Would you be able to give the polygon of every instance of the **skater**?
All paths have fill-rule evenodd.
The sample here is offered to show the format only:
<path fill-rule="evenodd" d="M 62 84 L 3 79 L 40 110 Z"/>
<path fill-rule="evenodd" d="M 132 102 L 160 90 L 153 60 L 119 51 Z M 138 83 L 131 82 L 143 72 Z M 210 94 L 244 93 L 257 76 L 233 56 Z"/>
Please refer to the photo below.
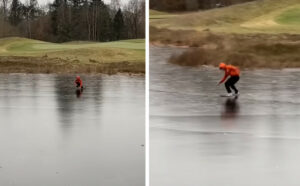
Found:
<path fill-rule="evenodd" d="M 227 78 L 229 75 L 230 77 L 225 83 L 225 87 L 227 91 L 228 94 L 227 95 L 228 97 L 232 96 L 236 96 L 239 95 L 239 92 L 235 86 L 235 84 L 239 81 L 240 77 L 240 72 L 239 68 L 232 65 L 227 65 L 224 63 L 220 63 L 219 68 L 220 70 L 224 70 L 225 72 L 225 74 L 223 78 L 218 84 L 219 85 L 224 82 Z M 234 91 L 234 94 L 233 94 L 231 89 L 235 90 Z"/>
<path fill-rule="evenodd" d="M 77 88 L 83 89 L 83 84 L 81 79 L 80 76 L 76 76 L 76 78 L 75 83 Z"/>

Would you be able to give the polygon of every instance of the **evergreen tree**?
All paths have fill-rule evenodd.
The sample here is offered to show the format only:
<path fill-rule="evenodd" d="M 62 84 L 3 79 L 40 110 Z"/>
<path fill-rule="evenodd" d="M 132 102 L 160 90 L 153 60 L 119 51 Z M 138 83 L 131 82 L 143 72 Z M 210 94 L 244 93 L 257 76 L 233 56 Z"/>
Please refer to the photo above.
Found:
<path fill-rule="evenodd" d="M 58 34 L 57 33 L 57 28 L 58 12 L 58 7 L 60 6 L 61 0 L 53 0 L 55 1 L 51 4 L 50 5 L 50 11 L 51 21 L 51 25 L 53 32 L 54 35 Z"/>
<path fill-rule="evenodd" d="M 71 33 L 72 29 L 71 27 L 72 19 L 71 21 L 72 13 L 72 8 L 67 2 L 67 0 L 56 0 L 51 4 L 50 8 L 51 24 L 52 30 L 57 42 L 61 42 L 70 41 L 71 39 Z"/>
<path fill-rule="evenodd" d="M 109 7 L 103 4 L 101 7 L 100 12 L 100 17 L 98 27 L 99 32 L 99 36 L 98 40 L 101 41 L 109 41 L 113 39 L 112 34 L 113 34 L 112 29 L 112 21 L 110 17 L 109 8 Z"/>
<path fill-rule="evenodd" d="M 11 4 L 10 11 L 9 20 L 11 24 L 15 26 L 19 24 L 21 22 L 22 16 L 22 6 L 20 2 L 18 1 L 20 0 L 13 0 Z"/>
<path fill-rule="evenodd" d="M 122 9 L 119 9 L 114 18 L 113 23 L 113 27 L 114 31 L 115 39 L 118 40 L 122 39 L 123 35 L 124 27 L 124 23 L 123 14 L 121 10 Z"/>
<path fill-rule="evenodd" d="M 85 28 L 84 24 L 85 26 L 84 8 L 84 1 L 80 0 L 70 0 L 71 3 L 70 6 L 72 14 L 71 21 L 69 26 L 71 27 L 70 30 L 70 34 L 71 38 L 76 38 L 79 40 L 84 40 L 87 38 L 85 33 L 84 33 L 82 29 Z"/>
<path fill-rule="evenodd" d="M 127 3 L 126 7 L 119 4 L 120 0 L 112 0 L 112 5 L 105 4 L 104 0 L 53 0 L 51 4 L 49 4 L 49 8 L 38 6 L 37 0 L 29 0 L 22 4 L 19 0 L 11 0 L 11 3 L 6 15 L 0 22 L 5 23 L 5 26 L 0 26 L 0 33 L 6 33 L 1 35 L 27 36 L 28 38 L 39 39 L 55 42 L 63 42 L 75 40 L 109 41 L 116 40 L 134 38 L 142 37 L 144 26 L 144 21 L 140 21 L 144 19 L 144 11 L 142 6 L 133 6 L 136 8 L 132 8 L 132 3 Z M 133 2 L 143 2 L 138 0 L 130 0 Z M 5 14 L 1 6 L 0 13 Z M 0 0 L 3 1 L 8 2 L 9 0 Z"/>

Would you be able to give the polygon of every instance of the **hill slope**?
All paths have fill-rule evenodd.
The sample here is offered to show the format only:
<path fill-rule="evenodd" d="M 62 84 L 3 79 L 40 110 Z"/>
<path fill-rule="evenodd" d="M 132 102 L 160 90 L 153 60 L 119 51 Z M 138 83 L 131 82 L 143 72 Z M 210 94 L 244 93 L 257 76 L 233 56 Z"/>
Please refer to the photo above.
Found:
<path fill-rule="evenodd" d="M 16 38 L 6 38 L 0 39 L 0 68 L 2 72 L 34 72 L 39 73 L 43 72 L 52 73 L 73 73 L 77 72 L 98 73 L 112 73 L 123 72 L 144 73 L 145 61 L 145 40 L 131 40 L 105 43 L 89 42 L 72 42 L 60 44 L 46 42 L 14 37 Z"/>
<path fill-rule="evenodd" d="M 249 33 L 257 32 L 264 33 L 299 33 L 300 29 L 299 14 L 300 4 L 300 0 L 257 0 L 257 1 L 235 5 L 228 7 L 190 13 L 180 14 L 169 17 L 165 17 L 165 19 L 151 20 L 151 26 L 158 28 L 165 28 L 173 30 L 192 30 L 201 31 L 207 29 L 220 32 Z M 288 24 L 292 22 L 293 24 Z"/>

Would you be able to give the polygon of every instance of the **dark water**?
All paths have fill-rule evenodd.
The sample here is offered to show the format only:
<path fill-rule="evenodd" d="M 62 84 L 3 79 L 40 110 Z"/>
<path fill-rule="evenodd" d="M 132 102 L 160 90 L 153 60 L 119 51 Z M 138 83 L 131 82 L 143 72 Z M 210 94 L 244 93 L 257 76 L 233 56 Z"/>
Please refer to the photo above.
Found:
<path fill-rule="evenodd" d="M 86 88 L 80 95 L 74 88 L 74 76 L 38 75 L 5 75 L 1 74 L 0 80 L 0 186 L 97 186 L 101 185 L 110 186 L 140 186 L 144 184 L 144 137 L 144 98 L 144 77 L 110 76 L 84 76 L 83 78 Z"/>
<path fill-rule="evenodd" d="M 160 48 L 152 47 L 150 51 L 150 164 L 150 174 L 151 186 L 240 186 L 280 186 L 284 185 L 293 186 L 300 185 L 299 175 L 300 167 L 300 70 L 268 70 L 242 71 L 241 81 L 236 85 L 240 90 L 241 94 L 238 99 L 223 98 L 218 95 L 226 93 L 223 85 L 217 88 L 216 84 L 224 74 L 215 68 L 192 68 L 173 65 L 166 62 L 171 54 L 181 52 L 181 49 Z"/>

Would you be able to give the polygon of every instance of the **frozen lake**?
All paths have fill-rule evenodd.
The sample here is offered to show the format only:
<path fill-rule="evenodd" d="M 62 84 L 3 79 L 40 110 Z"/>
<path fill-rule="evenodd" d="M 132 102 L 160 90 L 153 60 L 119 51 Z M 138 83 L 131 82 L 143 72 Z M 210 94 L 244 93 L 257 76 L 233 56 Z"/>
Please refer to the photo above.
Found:
<path fill-rule="evenodd" d="M 242 71 L 241 81 L 236 85 L 240 90 L 241 94 L 238 99 L 223 98 L 218 95 L 225 93 L 224 85 L 217 87 L 217 82 L 223 77 L 223 73 L 215 68 L 197 68 L 183 67 L 167 63 L 168 58 L 175 53 L 181 52 L 181 49 L 150 47 L 150 169 L 150 175 L 151 186 L 200 186 L 279 186 L 283 185 L 296 186 L 300 183 L 298 176 L 300 169 L 300 71 L 294 70 L 266 70 Z"/>
<path fill-rule="evenodd" d="M 144 77 L 132 77 L 120 75 L 113 76 L 99 75 L 95 76 L 89 75 L 82 77 L 86 89 L 81 93 L 75 91 L 74 84 L 75 76 L 47 75 L 28 75 L 16 74 L 12 75 L 0 74 L 0 148 L 0 185 L 7 186 L 95 186 L 103 185 L 108 186 L 139 186 L 144 185 L 144 142 L 145 104 Z"/>

